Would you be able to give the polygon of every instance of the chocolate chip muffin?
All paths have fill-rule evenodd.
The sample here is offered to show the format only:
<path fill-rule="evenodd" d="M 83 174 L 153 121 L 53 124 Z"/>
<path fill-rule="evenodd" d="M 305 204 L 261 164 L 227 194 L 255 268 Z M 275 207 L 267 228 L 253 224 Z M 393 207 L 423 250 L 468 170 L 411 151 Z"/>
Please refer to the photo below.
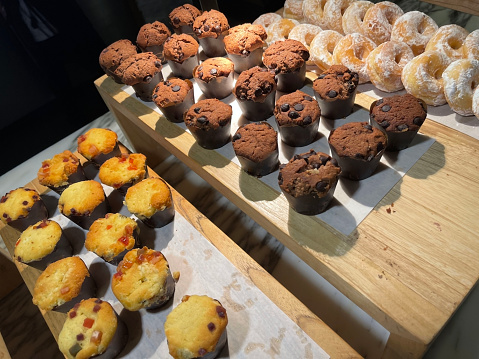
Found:
<path fill-rule="evenodd" d="M 387 145 L 387 138 L 384 132 L 372 126 L 366 122 L 349 122 L 331 131 L 328 140 L 332 155 L 338 162 L 342 170 L 341 175 L 352 180 L 359 180 L 364 179 L 372 175 L 376 169 Z"/>
<path fill-rule="evenodd" d="M 299 147 L 307 145 L 315 141 L 318 131 L 321 113 L 318 103 L 309 95 L 297 89 L 295 92 L 281 96 L 277 101 L 274 110 L 274 114 L 282 141 L 291 146 Z"/>
<path fill-rule="evenodd" d="M 151 52 L 157 56 L 164 63 L 163 46 L 167 38 L 171 36 L 171 32 L 165 24 L 156 20 L 155 22 L 146 24 L 141 27 L 138 33 L 137 37 L 136 42 L 138 46 L 142 52 Z"/>
<path fill-rule="evenodd" d="M 313 83 L 313 87 L 315 95 L 321 109 L 322 116 L 331 119 L 342 118 L 348 116 L 352 111 L 359 81 L 359 77 L 357 73 L 353 72 L 343 65 L 332 65 L 330 68 L 318 76 Z"/>
<path fill-rule="evenodd" d="M 249 121 L 261 121 L 266 119 L 272 115 L 274 106 L 276 90 L 276 83 L 274 74 L 266 69 L 256 66 L 244 71 L 238 76 L 233 92 L 242 111 L 242 113 Z"/>
<path fill-rule="evenodd" d="M 121 78 L 116 71 L 119 65 L 127 58 L 137 53 L 137 49 L 135 45 L 129 40 L 125 39 L 121 39 L 111 44 L 104 49 L 100 54 L 99 58 L 99 62 L 100 66 L 107 75 L 113 79 L 116 83 L 123 84 Z"/>
<path fill-rule="evenodd" d="M 212 9 L 212 10 L 203 12 L 201 15 L 196 18 L 193 24 L 193 30 L 197 36 L 200 44 L 202 46 L 204 54 L 208 57 L 213 57 L 224 56 L 226 53 L 223 40 L 228 33 L 229 27 L 228 21 L 226 17 L 222 12 Z"/>
<path fill-rule="evenodd" d="M 171 69 L 172 73 L 176 76 L 186 79 L 192 78 L 194 69 L 198 64 L 198 50 L 199 46 L 197 41 L 191 36 L 187 34 L 174 34 L 167 39 L 164 45 L 164 55 Z"/>
<path fill-rule="evenodd" d="M 278 166 L 278 149 L 277 132 L 266 122 L 256 122 L 254 123 L 246 124 L 239 127 L 232 139 L 233 148 L 243 170 L 255 176 L 264 176 L 274 171 Z"/>
<path fill-rule="evenodd" d="M 162 82 L 161 82 L 155 87 L 152 98 L 156 105 L 167 119 L 172 122 L 178 123 L 183 122 L 184 113 L 194 104 L 194 88 L 192 83 L 189 79 L 184 80 L 177 78 L 171 78 Z"/>
<path fill-rule="evenodd" d="M 245 23 L 234 27 L 229 30 L 229 34 L 224 38 L 225 48 L 229 58 L 234 62 L 236 72 L 239 73 L 254 66 L 258 66 L 262 64 L 263 47 L 267 36 L 266 31 L 262 25 L 253 25 L 249 23 Z"/>
<path fill-rule="evenodd" d="M 172 26 L 174 30 L 177 34 L 185 33 L 196 37 L 193 30 L 193 25 L 194 21 L 201 13 L 199 9 L 194 6 L 190 4 L 184 4 L 172 10 L 169 15 L 169 19 Z"/>
<path fill-rule="evenodd" d="M 424 101 L 415 97 L 409 93 L 402 95 L 397 95 L 381 99 L 373 102 L 370 108 L 370 123 L 375 127 L 385 130 L 388 138 L 388 144 L 386 150 L 397 151 L 408 147 L 426 118 L 427 114 L 427 106 Z"/>
<path fill-rule="evenodd" d="M 221 99 L 226 97 L 231 94 L 234 81 L 234 65 L 232 61 L 226 58 L 220 57 L 213 57 L 206 60 L 194 69 L 193 76 L 206 98 L 214 98 Z"/>
<path fill-rule="evenodd" d="M 232 108 L 231 106 L 222 102 L 217 99 L 206 99 L 199 101 L 190 107 L 184 118 L 186 126 L 201 147 L 209 149 L 219 148 L 226 144 L 230 139 Z"/>
<path fill-rule="evenodd" d="M 278 177 L 278 183 L 282 191 L 292 208 L 299 213 L 309 215 L 315 215 L 325 211 L 333 197 L 341 169 L 335 159 L 324 153 L 311 150 L 308 152 L 296 155 L 286 164 L 280 166 L 280 171 Z"/>
<path fill-rule="evenodd" d="M 289 39 L 281 41 L 277 41 L 272 44 L 264 51 L 263 62 L 266 67 L 276 73 L 278 80 L 278 91 L 287 92 L 292 92 L 303 87 L 305 78 L 306 68 L 306 62 L 309 58 L 309 51 L 300 41 Z"/>

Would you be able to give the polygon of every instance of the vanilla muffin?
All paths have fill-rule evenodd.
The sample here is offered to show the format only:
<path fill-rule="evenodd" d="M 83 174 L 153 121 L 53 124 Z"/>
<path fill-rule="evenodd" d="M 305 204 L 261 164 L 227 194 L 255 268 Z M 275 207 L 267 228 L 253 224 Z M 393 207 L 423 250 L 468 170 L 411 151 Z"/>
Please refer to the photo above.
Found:
<path fill-rule="evenodd" d="M 118 266 L 111 283 L 113 293 L 126 309 L 132 311 L 137 311 L 143 308 L 150 309 L 158 308 L 165 303 L 172 297 L 175 287 L 175 282 L 171 274 L 168 262 L 161 252 L 144 247 L 140 249 L 134 249 L 128 252 Z"/>
<path fill-rule="evenodd" d="M 2 222 L 20 231 L 24 230 L 29 226 L 48 218 L 48 212 L 46 207 L 38 192 L 32 188 L 20 187 L 5 194 L 0 200 L 0 218 Z"/>
<path fill-rule="evenodd" d="M 213 358 L 217 356 L 226 343 L 227 337 L 226 327 L 228 323 L 228 318 L 225 309 L 220 302 L 207 296 L 194 295 L 190 296 L 187 295 L 182 298 L 182 302 L 170 312 L 166 319 L 164 326 L 170 355 L 176 359 L 205 358 Z"/>
<path fill-rule="evenodd" d="M 85 133 L 79 136 L 77 140 L 78 148 L 79 153 L 88 160 L 98 165 L 100 165 L 108 159 L 117 156 L 121 156 L 121 152 L 118 143 L 118 137 L 116 133 L 108 129 L 98 128 L 92 128 Z"/>
<path fill-rule="evenodd" d="M 86 236 L 85 245 L 86 249 L 93 252 L 104 259 L 104 260 L 113 264 L 117 264 L 122 259 L 126 252 L 136 246 L 138 242 L 140 230 L 137 223 L 134 219 L 130 218 L 118 213 L 108 213 L 104 218 L 100 218 L 93 222 Z"/>
<path fill-rule="evenodd" d="M 33 299 L 33 303 L 41 309 L 46 311 L 55 310 L 65 312 L 71 309 L 77 303 L 86 298 L 93 296 L 96 289 L 95 285 L 85 264 L 81 258 L 74 256 L 62 259 L 51 264 L 46 268 L 38 278 L 34 288 Z"/>
<path fill-rule="evenodd" d="M 130 154 L 124 154 L 120 157 L 113 157 L 106 161 L 100 166 L 99 173 L 99 178 L 102 183 L 117 189 L 120 193 L 125 194 L 128 188 L 146 178 L 148 175 L 146 163 L 146 156 L 139 153 L 134 153 Z"/>
<path fill-rule="evenodd" d="M 83 301 L 70 310 L 58 338 L 58 343 L 60 351 L 69 359 L 80 359 L 93 357 L 98 358 L 114 358 L 119 354 L 126 344 L 128 340 L 128 331 L 126 326 L 116 313 L 109 303 L 97 298 L 90 298 Z"/>
<path fill-rule="evenodd" d="M 108 213 L 109 207 L 102 185 L 98 182 L 93 180 L 88 180 L 75 183 L 64 190 L 59 199 L 58 204 L 59 211 L 68 218 L 83 228 L 88 229 L 95 220 L 104 216 Z"/>
<path fill-rule="evenodd" d="M 60 194 L 69 185 L 76 182 L 86 180 L 86 177 L 79 159 L 69 150 L 66 150 L 61 153 L 57 154 L 50 159 L 43 161 L 41 167 L 38 171 L 37 176 L 40 184 L 47 187 Z"/>
<path fill-rule="evenodd" d="M 45 219 L 28 227 L 20 236 L 15 245 L 14 252 L 14 256 L 17 261 L 34 266 L 39 269 L 45 269 L 50 263 L 69 256 L 72 254 L 72 246 L 63 234 L 61 226 L 56 221 Z"/>
<path fill-rule="evenodd" d="M 154 228 L 161 227 L 172 221 L 174 214 L 174 208 L 171 191 L 168 185 L 161 178 L 149 178 L 140 182 L 129 188 L 125 197 L 125 203 L 129 211 L 135 215 L 147 225 Z"/>

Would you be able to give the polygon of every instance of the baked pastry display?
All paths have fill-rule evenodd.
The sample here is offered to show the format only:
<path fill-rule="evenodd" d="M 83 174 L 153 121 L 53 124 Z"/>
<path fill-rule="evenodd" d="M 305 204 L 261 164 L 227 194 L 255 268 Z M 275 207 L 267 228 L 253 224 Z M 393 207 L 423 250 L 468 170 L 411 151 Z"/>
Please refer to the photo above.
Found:
<path fill-rule="evenodd" d="M 33 303 L 43 310 L 47 311 L 54 310 L 62 312 L 66 312 L 82 300 L 91 297 L 95 295 L 96 287 L 95 283 L 91 277 L 87 267 L 81 258 L 76 256 L 61 259 L 52 263 L 41 273 L 36 282 L 33 292 Z"/>
<path fill-rule="evenodd" d="M 124 39 L 116 41 L 108 46 L 100 53 L 99 58 L 99 62 L 100 66 L 107 75 L 113 79 L 116 83 L 121 84 L 123 83 L 121 77 L 116 71 L 119 65 L 127 58 L 137 53 L 137 48 L 130 40 Z"/>
<path fill-rule="evenodd" d="M 323 30 L 316 35 L 313 39 L 310 45 L 310 61 L 314 63 L 321 71 L 326 71 L 329 67 L 335 63 L 333 56 L 334 49 L 343 36 L 339 33 L 333 30 Z"/>
<path fill-rule="evenodd" d="M 479 29 L 477 29 L 468 34 L 463 43 L 462 50 L 463 48 L 463 57 L 466 58 L 472 59 L 479 60 Z"/>
<path fill-rule="evenodd" d="M 284 40 L 288 38 L 289 34 L 294 27 L 300 24 L 297 20 L 292 19 L 288 18 L 280 18 L 271 24 L 267 29 L 267 35 L 266 42 L 268 46 L 275 42 Z"/>
<path fill-rule="evenodd" d="M 409 94 L 397 95 L 380 99 L 372 103 L 370 109 L 370 123 L 375 127 L 384 130 L 388 138 L 388 142 L 386 150 L 391 151 L 397 151 L 408 147 L 426 118 L 427 114 L 427 105 L 421 100 Z"/>
<path fill-rule="evenodd" d="M 175 282 L 171 274 L 168 262 L 162 253 L 146 247 L 139 249 L 134 249 L 128 252 L 118 266 L 116 272 L 113 276 L 111 285 L 113 293 L 124 307 L 128 310 L 133 311 L 137 311 L 141 309 L 154 309 L 159 307 L 166 303 L 173 295 L 175 288 Z"/>
<path fill-rule="evenodd" d="M 296 40 L 302 43 L 306 47 L 308 51 L 310 51 L 310 47 L 313 40 L 316 35 L 322 32 L 322 28 L 318 26 L 310 24 L 299 24 L 293 28 L 289 34 L 289 39 Z"/>
<path fill-rule="evenodd" d="M 65 357 L 71 359 L 88 358 L 92 357 L 99 358 L 113 358 L 117 357 L 125 346 L 128 340 L 128 331 L 126 326 L 109 303 L 98 298 L 90 298 L 80 302 L 72 309 L 68 312 L 66 320 L 59 335 L 58 340 L 59 349 Z"/>
<path fill-rule="evenodd" d="M 344 11 L 341 21 L 344 34 L 359 33 L 363 35 L 365 31 L 364 28 L 366 26 L 363 21 L 366 13 L 368 9 L 374 5 L 374 3 L 367 1 L 362 0 L 352 2 Z"/>
<path fill-rule="evenodd" d="M 372 126 L 366 122 L 349 122 L 331 131 L 328 140 L 332 155 L 336 160 L 341 168 L 341 176 L 345 177 L 352 180 L 361 180 L 371 176 L 376 169 L 387 146 L 387 137 L 385 133 L 377 128 Z"/>
<path fill-rule="evenodd" d="M 128 188 L 142 180 L 148 176 L 146 161 L 146 156 L 140 153 L 132 153 L 130 154 L 124 154 L 120 157 L 113 157 L 106 161 L 100 166 L 99 173 L 99 179 L 104 184 L 112 187 L 119 191 L 120 193 L 125 194 Z"/>
<path fill-rule="evenodd" d="M 438 51 L 446 55 L 451 61 L 463 58 L 463 45 L 465 40 L 469 34 L 469 32 L 460 26 L 455 24 L 448 24 L 440 27 L 431 37 L 426 46 L 425 51 Z"/>
<path fill-rule="evenodd" d="M 24 231 L 29 226 L 48 218 L 48 211 L 42 199 L 37 191 L 33 189 L 25 187 L 20 187 L 10 191 L 0 198 L 0 218 L 2 222 L 20 231 Z"/>
<path fill-rule="evenodd" d="M 190 35 L 186 34 L 174 34 L 165 41 L 164 48 L 164 55 L 174 76 L 186 79 L 189 79 L 193 77 L 193 69 L 199 64 L 198 53 L 199 46 L 197 41 Z"/>
<path fill-rule="evenodd" d="M 266 13 L 261 15 L 253 21 L 252 25 L 262 25 L 266 31 L 267 31 L 270 25 L 275 22 L 283 18 L 282 17 L 279 13 L 269 12 L 271 13 Z"/>
<path fill-rule="evenodd" d="M 171 36 L 171 32 L 168 28 L 164 23 L 157 21 L 152 22 L 154 23 L 148 23 L 143 25 L 138 32 L 136 42 L 138 46 L 142 52 L 152 52 L 156 56 L 164 63 L 163 48 L 164 44 L 168 37 Z"/>
<path fill-rule="evenodd" d="M 479 82 L 479 60 L 468 58 L 464 59 L 461 59 L 451 62 L 442 74 L 444 85 L 444 92 L 445 98 L 452 110 L 462 116 L 470 116 L 474 115 L 472 107 L 472 102 L 473 94 Z"/>
<path fill-rule="evenodd" d="M 159 109 L 168 120 L 175 123 L 180 123 L 184 121 L 184 115 L 189 108 L 194 104 L 194 90 L 193 83 L 187 79 L 183 80 L 178 78 L 169 78 L 168 80 L 161 82 L 155 87 L 152 98 Z"/>
<path fill-rule="evenodd" d="M 193 30 L 198 38 L 198 40 L 203 49 L 204 54 L 208 57 L 217 57 L 224 56 L 226 53 L 223 40 L 228 33 L 230 27 L 227 19 L 223 13 L 214 9 L 209 11 L 205 11 L 194 20 L 193 26 Z"/>
<path fill-rule="evenodd" d="M 342 25 L 342 17 L 345 10 L 356 0 L 335 0 L 333 1 L 327 0 L 324 6 L 324 15 L 323 15 L 327 25 L 327 29 L 333 30 L 338 32 L 344 35 L 344 31 Z"/>
<path fill-rule="evenodd" d="M 302 21 L 304 17 L 303 12 L 303 0 L 285 0 L 283 10 L 283 17 L 286 18 L 293 19 L 298 21 Z"/>
<path fill-rule="evenodd" d="M 228 323 L 228 318 L 226 310 L 219 301 L 204 295 L 184 295 L 181 301 L 168 315 L 164 325 L 170 355 L 175 359 L 194 358 L 206 358 L 211 359 L 216 357 L 227 342 L 227 332 L 226 327 Z"/>
<path fill-rule="evenodd" d="M 199 146 L 208 149 L 212 149 L 219 148 L 229 142 L 231 135 L 231 129 L 232 107 L 229 105 L 215 98 L 198 101 L 196 104 L 192 105 L 186 113 L 184 118 L 186 126 L 196 140 Z"/>
<path fill-rule="evenodd" d="M 79 136 L 77 140 L 77 150 L 84 158 L 99 166 L 108 159 L 117 156 L 121 156 L 121 151 L 119 147 L 117 134 L 115 132 L 108 129 L 98 128 L 92 128 L 85 133 Z"/>
<path fill-rule="evenodd" d="M 142 181 L 129 188 L 125 197 L 125 203 L 129 211 L 136 216 L 149 227 L 156 228 L 162 227 L 169 223 L 173 220 L 175 214 L 171 191 L 169 187 L 163 179 L 155 177 L 151 177 Z"/>
<path fill-rule="evenodd" d="M 320 107 L 313 97 L 302 91 L 298 90 L 295 92 L 281 96 L 277 101 L 275 105 L 274 114 L 280 135 L 283 142 L 291 146 L 299 147 L 307 145 L 316 140 L 321 113 Z"/>
<path fill-rule="evenodd" d="M 391 35 L 392 29 L 395 23 L 404 13 L 402 9 L 395 3 L 388 1 L 381 1 L 376 3 L 367 10 L 364 16 L 363 23 L 363 30 L 362 34 L 370 39 L 378 45 L 391 39 Z"/>
<path fill-rule="evenodd" d="M 201 14 L 200 10 L 193 5 L 189 4 L 184 4 L 173 9 L 169 14 L 169 18 L 170 22 L 174 29 L 175 33 L 179 34 L 184 33 L 192 36 L 196 36 L 193 30 L 193 24 L 195 19 Z"/>
<path fill-rule="evenodd" d="M 324 212 L 332 200 L 341 170 L 336 160 L 327 154 L 321 152 L 317 152 L 311 149 L 310 151 L 296 155 L 286 164 L 280 166 L 280 171 L 278 177 L 278 182 L 281 189 L 292 209 L 299 213 L 307 215 L 315 215 Z"/>
<path fill-rule="evenodd" d="M 139 238 L 140 230 L 135 220 L 118 213 L 108 213 L 105 217 L 97 219 L 90 227 L 87 233 L 85 243 L 85 248 L 90 251 L 93 252 L 106 261 L 112 264 L 116 264 L 122 259 L 126 252 L 132 249 L 139 244 Z"/>
<path fill-rule="evenodd" d="M 474 91 L 472 101 L 472 111 L 475 116 L 479 119 L 479 91 L 477 86 L 476 89 Z"/>
<path fill-rule="evenodd" d="M 207 59 L 194 69 L 193 74 L 195 80 L 205 97 L 221 99 L 230 95 L 234 84 L 234 63 L 229 59 L 222 57 L 214 57 Z"/>
<path fill-rule="evenodd" d="M 322 73 L 313 81 L 313 89 L 320 108 L 321 108 L 321 116 L 332 119 L 347 117 L 351 112 L 353 108 L 359 80 L 359 75 L 342 65 L 332 65 L 329 69 Z"/>
<path fill-rule="evenodd" d="M 328 24 L 327 20 L 325 17 L 324 12 L 324 8 L 327 0 L 303 0 L 302 7 L 304 19 L 305 22 L 311 24 L 321 27 L 323 29 L 328 29 Z"/>

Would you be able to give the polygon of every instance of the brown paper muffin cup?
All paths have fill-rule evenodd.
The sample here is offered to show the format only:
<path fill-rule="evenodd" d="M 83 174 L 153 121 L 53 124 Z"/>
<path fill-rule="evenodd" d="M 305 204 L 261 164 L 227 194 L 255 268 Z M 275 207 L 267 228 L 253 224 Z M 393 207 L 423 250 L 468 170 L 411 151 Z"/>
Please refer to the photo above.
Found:
<path fill-rule="evenodd" d="M 68 178 L 68 183 L 67 185 L 59 186 L 48 186 L 48 189 L 49 188 L 58 194 L 61 195 L 64 190 L 70 185 L 74 183 L 79 182 L 86 180 L 87 180 L 87 178 L 84 172 L 82 165 L 81 164 L 77 166 L 77 171 L 71 174 Z"/>
<path fill-rule="evenodd" d="M 174 75 L 183 79 L 191 79 L 193 76 L 193 70 L 199 65 L 198 55 L 194 55 L 180 63 L 173 60 L 167 60 L 172 72 Z"/>
<path fill-rule="evenodd" d="M 95 282 L 91 276 L 89 277 L 85 277 L 81 287 L 80 293 L 76 297 L 65 303 L 52 309 L 54 311 L 64 313 L 66 313 L 73 308 L 75 304 L 79 303 L 83 300 L 85 300 L 95 296 L 97 288 Z"/>
<path fill-rule="evenodd" d="M 92 157 L 90 161 L 97 167 L 101 166 L 104 162 L 111 158 L 116 157 L 121 157 L 121 150 L 118 143 L 117 143 L 113 149 L 113 150 L 108 153 L 100 153 L 96 156 Z"/>
<path fill-rule="evenodd" d="M 225 329 L 218 340 L 214 350 L 200 357 L 197 358 L 200 359 L 215 359 L 220 353 L 223 348 L 226 344 L 227 340 L 227 332 L 226 327 Z"/>
<path fill-rule="evenodd" d="M 194 89 L 192 86 L 191 89 L 188 93 L 183 102 L 165 107 L 159 107 L 160 110 L 167 119 L 171 122 L 175 123 L 179 123 L 184 122 L 184 113 L 188 111 L 188 110 L 194 103 Z"/>
<path fill-rule="evenodd" d="M 230 133 L 231 129 L 231 118 L 227 124 L 216 129 L 205 130 L 198 128 L 188 128 L 197 142 L 200 146 L 206 149 L 214 149 L 219 148 L 223 146 L 230 141 L 231 135 Z"/>
<path fill-rule="evenodd" d="M 42 199 L 41 198 L 34 203 L 29 212 L 27 216 L 25 217 L 18 218 L 9 222 L 8 221 L 8 225 L 22 232 L 31 225 L 48 218 L 48 211 Z"/>
<path fill-rule="evenodd" d="M 71 244 L 62 232 L 61 236 L 52 252 L 42 258 L 40 258 L 37 260 L 28 262 L 24 262 L 20 260 L 23 263 L 32 267 L 43 271 L 52 263 L 64 258 L 68 257 L 72 255 L 73 251 Z"/>
<path fill-rule="evenodd" d="M 265 120 L 270 117 L 273 113 L 275 102 L 275 98 L 276 90 L 274 90 L 266 97 L 264 102 L 257 102 L 250 100 L 241 100 L 237 98 L 238 105 L 241 109 L 243 115 L 250 121 L 256 122 Z"/>
<path fill-rule="evenodd" d="M 320 107 L 321 111 L 321 116 L 329 119 L 333 119 L 344 118 L 351 114 L 353 108 L 357 90 L 357 86 L 354 91 L 350 95 L 347 99 L 342 100 L 338 99 L 330 101 L 325 100 L 314 90 L 315 97 Z"/>
<path fill-rule="evenodd" d="M 232 54 L 228 53 L 228 56 L 234 64 L 234 68 L 235 72 L 240 73 L 251 68 L 255 66 L 261 66 L 262 64 L 263 48 L 261 47 L 254 50 L 248 55 L 242 55 Z"/>
<path fill-rule="evenodd" d="M 300 68 L 292 72 L 280 73 L 276 74 L 277 82 L 277 90 L 283 92 L 290 93 L 302 88 L 304 85 L 306 70 L 306 61 Z"/>
<path fill-rule="evenodd" d="M 146 102 L 153 102 L 152 97 L 153 91 L 157 84 L 161 81 L 163 81 L 163 76 L 161 71 L 157 72 L 152 78 L 149 83 L 139 83 L 135 85 L 132 85 L 133 88 L 137 97 Z"/>
<path fill-rule="evenodd" d="M 325 211 L 333 198 L 335 189 L 337 184 L 337 180 L 331 187 L 326 195 L 319 197 L 316 193 L 312 193 L 303 196 L 295 197 L 288 193 L 284 191 L 282 191 L 289 203 L 292 209 L 301 214 L 308 215 L 316 215 L 321 213 Z"/>
<path fill-rule="evenodd" d="M 276 119 L 279 133 L 283 142 L 289 145 L 294 147 L 298 147 L 305 146 L 315 141 L 318 132 L 319 124 L 319 119 L 306 126 L 295 125 L 291 126 L 281 126 Z"/>
<path fill-rule="evenodd" d="M 82 229 L 88 230 L 95 220 L 105 217 L 106 214 L 110 212 L 110 207 L 105 195 L 105 200 L 101 203 L 93 210 L 91 214 L 87 215 L 75 215 L 65 216 L 73 222 L 80 226 Z"/>
<path fill-rule="evenodd" d="M 208 82 L 206 82 L 198 78 L 195 78 L 196 82 L 206 98 L 213 98 L 222 99 L 232 94 L 232 92 L 234 81 L 234 73 L 233 71 L 226 77 L 216 77 Z M 197 70 L 193 70 L 194 73 Z"/>
<path fill-rule="evenodd" d="M 199 44 L 202 46 L 204 54 L 208 57 L 220 57 L 226 55 L 225 45 L 223 41 L 225 34 L 220 34 L 217 38 L 209 37 L 198 38 Z"/>
<path fill-rule="evenodd" d="M 264 176 L 271 173 L 277 169 L 279 165 L 278 156 L 278 151 L 274 151 L 276 152 L 271 153 L 268 157 L 263 160 L 259 162 L 255 162 L 245 157 L 236 155 L 240 163 L 243 170 L 252 175 L 258 177 Z"/>

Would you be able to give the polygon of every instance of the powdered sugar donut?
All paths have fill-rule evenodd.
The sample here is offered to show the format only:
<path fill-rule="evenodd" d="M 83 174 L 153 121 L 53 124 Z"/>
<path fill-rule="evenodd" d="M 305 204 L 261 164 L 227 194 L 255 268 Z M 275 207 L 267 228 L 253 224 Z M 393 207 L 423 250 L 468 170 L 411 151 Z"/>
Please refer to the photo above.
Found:
<path fill-rule="evenodd" d="M 334 49 L 341 38 L 344 36 L 333 30 L 323 30 L 315 36 L 313 40 L 310 45 L 310 61 L 317 65 L 320 70 L 325 71 L 332 65 L 334 64 L 333 55 Z"/>
<path fill-rule="evenodd" d="M 395 41 L 388 41 L 381 44 L 370 53 L 366 61 L 366 68 L 371 82 L 380 90 L 388 92 L 392 92 L 400 90 L 404 87 L 401 78 L 403 67 L 415 57 L 410 47 L 404 43 Z"/>
<path fill-rule="evenodd" d="M 472 104 L 472 110 L 475 116 L 479 119 L 479 85 L 474 91 L 473 95 Z"/>
<path fill-rule="evenodd" d="M 272 23 L 281 19 L 282 19 L 282 16 L 277 13 L 269 12 L 271 13 L 266 13 L 259 16 L 252 24 L 255 25 L 261 25 L 267 30 Z"/>
<path fill-rule="evenodd" d="M 410 46 L 415 56 L 416 56 L 424 52 L 427 44 L 434 33 L 438 30 L 438 26 L 432 18 L 420 11 L 410 11 L 398 18 L 394 24 L 391 34 L 391 40 L 403 42 Z"/>
<path fill-rule="evenodd" d="M 303 0 L 285 0 L 283 12 L 283 17 L 300 21 L 302 21 L 304 17 L 303 12 Z"/>
<path fill-rule="evenodd" d="M 427 51 L 412 59 L 403 69 L 402 76 L 402 81 L 406 91 L 414 96 L 423 100 L 429 105 L 438 106 L 446 103 L 444 92 L 444 86 L 442 74 L 447 67 L 451 62 L 451 59 L 443 53 L 438 51 Z"/>
<path fill-rule="evenodd" d="M 479 29 L 472 31 L 466 38 L 463 43 L 463 57 L 466 58 L 470 58 L 474 59 L 479 60 Z"/>
<path fill-rule="evenodd" d="M 310 45 L 312 41 L 317 34 L 322 31 L 321 27 L 315 25 L 307 24 L 299 24 L 293 28 L 289 34 L 288 38 L 299 41 L 309 50 L 310 49 Z"/>
<path fill-rule="evenodd" d="M 342 24 L 342 15 L 349 5 L 353 3 L 353 2 L 357 0 L 328 0 L 324 7 L 324 18 L 326 21 L 329 29 L 334 30 L 344 35 Z"/>
<path fill-rule="evenodd" d="M 269 45 L 276 41 L 287 39 L 291 30 L 300 23 L 297 20 L 291 19 L 282 18 L 277 21 L 273 22 L 267 29 L 267 36 L 266 43 Z"/>
<path fill-rule="evenodd" d="M 346 9 L 342 17 L 342 27 L 345 34 L 356 33 L 360 33 L 364 35 L 363 24 L 363 20 L 366 13 L 368 9 L 374 5 L 371 1 L 355 1 Z"/>
<path fill-rule="evenodd" d="M 443 73 L 444 89 L 445 97 L 447 102 L 453 111 L 463 116 L 470 116 L 474 115 L 472 108 L 472 103 L 473 93 L 479 83 L 479 61 L 474 59 L 460 59 L 450 63 Z"/>
<path fill-rule="evenodd" d="M 442 26 L 435 32 L 429 41 L 426 47 L 425 51 L 433 50 L 442 52 L 453 60 L 459 59 L 463 57 L 463 44 L 466 38 L 470 34 L 467 30 L 460 26 L 455 24 L 451 24 Z"/>
<path fill-rule="evenodd" d="M 384 1 L 377 3 L 368 9 L 364 17 L 363 24 L 364 22 L 364 35 L 368 37 L 378 45 L 390 39 L 392 28 L 397 19 L 404 14 L 403 10 L 397 5 L 388 1 Z"/>
<path fill-rule="evenodd" d="M 366 60 L 370 53 L 376 46 L 374 42 L 365 36 L 358 33 L 352 33 L 354 34 L 349 34 L 340 39 L 333 52 L 333 59 L 336 64 L 341 64 L 347 67 L 352 71 L 358 73 L 359 77 L 359 83 L 364 83 L 369 81 L 369 76 L 366 70 Z"/>
<path fill-rule="evenodd" d="M 328 0 L 303 0 L 303 8 L 304 22 L 319 26 L 324 29 L 328 29 L 328 25 L 324 17 L 324 9 L 325 5 Z"/>

